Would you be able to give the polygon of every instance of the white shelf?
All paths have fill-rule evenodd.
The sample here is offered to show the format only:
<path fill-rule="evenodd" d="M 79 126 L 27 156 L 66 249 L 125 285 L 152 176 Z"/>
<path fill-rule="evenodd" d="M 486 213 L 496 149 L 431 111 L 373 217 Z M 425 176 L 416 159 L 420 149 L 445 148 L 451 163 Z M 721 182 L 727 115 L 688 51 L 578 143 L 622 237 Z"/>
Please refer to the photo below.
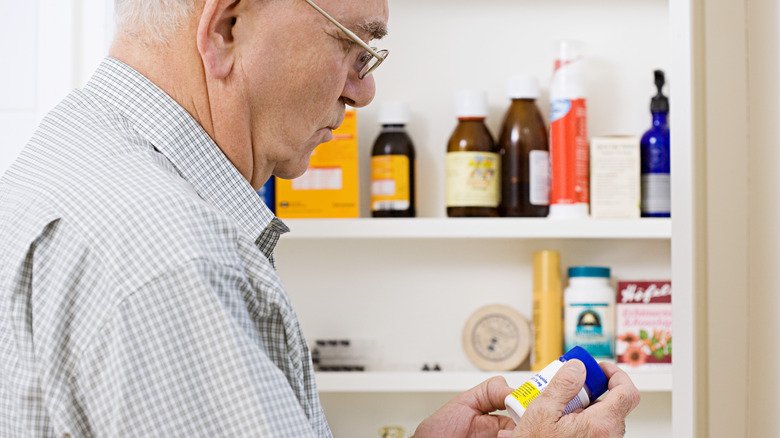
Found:
<path fill-rule="evenodd" d="M 283 239 L 403 239 L 487 239 L 491 238 L 502 239 L 671 239 L 671 219 L 666 218 L 660 219 L 610 220 L 600 219 L 568 220 L 555 220 L 544 218 L 395 218 L 391 219 L 364 218 L 360 219 L 288 219 L 284 220 L 291 230 Z"/>
<path fill-rule="evenodd" d="M 510 386 L 518 386 L 530 377 L 532 373 L 526 372 L 493 373 L 479 372 L 318 372 L 316 376 L 318 389 L 321 393 L 380 393 L 384 392 L 407 393 L 455 393 L 464 391 L 495 375 L 503 375 Z M 672 376 L 671 367 L 656 370 L 628 371 L 632 379 L 641 392 L 668 392 L 672 390 Z"/>

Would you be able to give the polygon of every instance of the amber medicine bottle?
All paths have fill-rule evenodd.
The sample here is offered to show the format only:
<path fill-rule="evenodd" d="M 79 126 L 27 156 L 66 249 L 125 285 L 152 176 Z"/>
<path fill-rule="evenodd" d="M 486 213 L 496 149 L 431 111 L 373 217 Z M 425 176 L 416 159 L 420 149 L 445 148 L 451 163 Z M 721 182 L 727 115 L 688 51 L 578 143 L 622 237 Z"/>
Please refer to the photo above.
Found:
<path fill-rule="evenodd" d="M 379 119 L 382 129 L 373 146 L 371 162 L 371 208 L 373 217 L 415 217 L 416 213 L 415 202 L 415 149 L 411 139 L 405 128 L 409 121 L 409 111 L 407 106 L 400 102 L 387 102 L 380 107 Z"/>
<path fill-rule="evenodd" d="M 549 173 L 550 165 L 547 129 L 536 102 L 540 92 L 538 81 L 533 76 L 515 76 L 510 79 L 508 86 L 508 95 L 511 100 L 511 104 L 505 116 L 499 136 L 499 148 L 501 159 L 501 203 L 499 207 L 499 215 L 506 217 L 546 217 L 548 213 L 550 181 Z"/>
<path fill-rule="evenodd" d="M 456 101 L 458 124 L 448 142 L 445 167 L 446 179 L 446 198 L 447 216 L 452 217 L 498 217 L 498 206 L 500 198 L 500 158 L 493 138 L 484 122 L 487 115 L 487 98 L 483 90 L 462 90 L 458 93 Z"/>

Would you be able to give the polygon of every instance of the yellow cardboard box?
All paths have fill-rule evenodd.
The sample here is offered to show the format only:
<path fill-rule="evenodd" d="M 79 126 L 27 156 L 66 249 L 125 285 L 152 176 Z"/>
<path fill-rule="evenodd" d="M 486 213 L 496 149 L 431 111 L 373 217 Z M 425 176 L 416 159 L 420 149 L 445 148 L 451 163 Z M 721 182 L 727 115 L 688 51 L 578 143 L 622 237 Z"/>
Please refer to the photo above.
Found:
<path fill-rule="evenodd" d="M 317 147 L 311 157 L 309 167 L 303 176 L 293 180 L 276 179 L 276 215 L 281 218 L 355 218 L 359 216 L 359 179 L 357 117 L 355 110 L 347 110 L 342 125 L 333 132 L 334 136 L 332 140 Z"/>

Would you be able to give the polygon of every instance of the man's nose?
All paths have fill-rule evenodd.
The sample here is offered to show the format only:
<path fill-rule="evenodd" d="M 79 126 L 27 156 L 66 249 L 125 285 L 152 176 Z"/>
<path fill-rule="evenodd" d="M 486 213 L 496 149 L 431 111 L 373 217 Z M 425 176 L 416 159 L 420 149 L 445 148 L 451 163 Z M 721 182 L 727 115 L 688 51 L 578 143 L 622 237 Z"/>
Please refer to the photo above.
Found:
<path fill-rule="evenodd" d="M 351 74 L 347 80 L 341 98 L 348 105 L 357 108 L 363 107 L 369 104 L 374 98 L 376 90 L 375 83 L 373 75 L 369 75 L 360 80 L 355 74 Z"/>

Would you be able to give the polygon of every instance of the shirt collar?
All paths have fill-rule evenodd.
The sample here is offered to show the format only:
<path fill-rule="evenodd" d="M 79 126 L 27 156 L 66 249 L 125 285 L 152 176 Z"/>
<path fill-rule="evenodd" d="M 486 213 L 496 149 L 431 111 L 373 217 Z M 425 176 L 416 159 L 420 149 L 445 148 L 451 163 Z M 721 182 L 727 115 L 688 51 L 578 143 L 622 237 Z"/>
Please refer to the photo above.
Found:
<path fill-rule="evenodd" d="M 202 198 L 235 220 L 259 244 L 268 240 L 263 238 L 263 232 L 268 231 L 281 234 L 289 230 L 268 208 L 249 183 L 238 171 L 195 119 L 177 102 L 149 80 L 131 67 L 116 59 L 108 57 L 100 65 L 84 89 L 110 102 L 136 125 L 139 133 L 143 136 L 170 161 L 182 177 L 188 181 Z"/>

